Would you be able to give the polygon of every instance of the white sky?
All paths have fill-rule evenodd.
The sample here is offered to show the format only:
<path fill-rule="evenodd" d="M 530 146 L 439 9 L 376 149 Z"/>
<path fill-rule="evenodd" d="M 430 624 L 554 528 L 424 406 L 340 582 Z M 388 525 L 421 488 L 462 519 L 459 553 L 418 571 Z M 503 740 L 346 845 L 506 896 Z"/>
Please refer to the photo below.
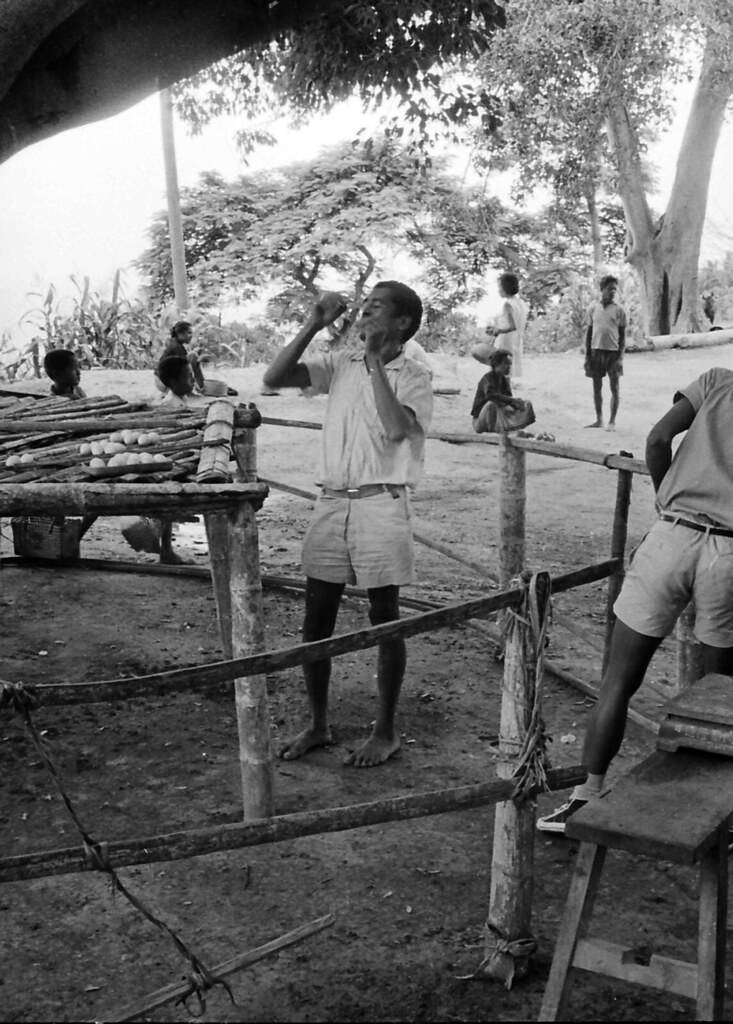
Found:
<path fill-rule="evenodd" d="M 69 275 L 90 276 L 93 285 L 108 297 L 110 280 L 116 268 L 125 268 L 146 246 L 145 232 L 153 213 L 165 207 L 158 97 L 154 96 L 114 118 L 65 133 L 29 148 L 0 165 L 0 192 L 4 200 L 0 209 L 0 328 L 18 334 L 18 320 L 37 301 L 28 293 L 45 291 L 52 282 L 60 295 L 75 294 Z M 199 137 L 191 138 L 180 124 L 175 125 L 179 184 L 192 185 L 203 170 L 216 170 L 229 177 L 245 171 L 233 144 L 234 124 L 221 120 Z M 733 247 L 733 194 L 729 182 L 733 153 L 733 124 L 727 124 L 718 147 L 709 197 L 708 224 L 703 242 L 703 258 L 714 257 Z M 322 145 L 352 136 L 361 116 L 356 103 L 336 111 L 327 119 L 296 134 L 284 130 L 280 146 L 263 151 L 249 166 L 273 166 L 313 156 Z M 676 153 L 691 94 L 689 90 L 680 100 L 676 121 L 651 154 L 659 170 L 660 190 L 656 204 L 662 209 L 674 174 Z M 122 274 L 129 295 L 134 292 L 135 275 L 131 270 Z"/>

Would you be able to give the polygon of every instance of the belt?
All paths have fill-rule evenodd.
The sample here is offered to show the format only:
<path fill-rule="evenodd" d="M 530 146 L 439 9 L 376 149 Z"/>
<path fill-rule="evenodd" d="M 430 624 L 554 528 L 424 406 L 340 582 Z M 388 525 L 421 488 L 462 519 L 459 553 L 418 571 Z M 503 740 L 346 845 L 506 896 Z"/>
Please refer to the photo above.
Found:
<path fill-rule="evenodd" d="M 339 489 L 335 489 L 324 486 L 322 488 L 322 494 L 331 497 L 353 499 L 365 498 L 378 495 L 385 492 L 390 493 L 393 498 L 398 498 L 404 491 L 405 485 L 377 483 L 379 484 L 369 484 L 353 488 Z"/>
<path fill-rule="evenodd" d="M 722 527 L 708 526 L 698 522 L 687 520 L 673 514 L 663 513 L 659 516 L 663 520 L 684 526 L 693 530 L 711 535 L 733 537 L 733 530 Z"/>

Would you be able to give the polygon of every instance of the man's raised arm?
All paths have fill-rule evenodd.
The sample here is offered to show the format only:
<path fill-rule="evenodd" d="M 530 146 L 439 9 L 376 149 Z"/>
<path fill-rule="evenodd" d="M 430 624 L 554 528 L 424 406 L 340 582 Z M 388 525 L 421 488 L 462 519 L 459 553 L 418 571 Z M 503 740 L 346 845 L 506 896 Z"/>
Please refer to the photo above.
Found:
<path fill-rule="evenodd" d="M 318 332 L 333 322 L 347 308 L 342 296 L 332 292 L 326 292 L 320 295 L 308 319 L 292 341 L 279 351 L 263 376 L 263 383 L 266 387 L 275 389 L 283 387 L 308 387 L 311 383 L 307 366 L 299 361 L 308 346 Z"/>

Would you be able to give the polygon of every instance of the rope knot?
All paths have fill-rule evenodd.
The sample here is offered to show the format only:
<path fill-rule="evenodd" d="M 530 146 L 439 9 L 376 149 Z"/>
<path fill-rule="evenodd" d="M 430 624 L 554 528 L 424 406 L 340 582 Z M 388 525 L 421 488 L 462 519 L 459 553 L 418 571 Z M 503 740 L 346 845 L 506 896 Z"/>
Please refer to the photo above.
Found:
<path fill-rule="evenodd" d="M 192 952 L 189 956 L 190 968 L 188 975 L 189 987 L 177 1000 L 176 1005 L 181 1004 L 193 1017 L 200 1018 L 206 1011 L 206 993 L 218 985 L 222 986 L 226 990 L 232 1004 L 237 1006 L 230 985 L 222 978 L 214 975 L 208 969 Z M 196 1009 L 189 1008 L 188 1001 L 193 995 L 196 1000 Z"/>
<path fill-rule="evenodd" d="M 104 841 L 100 842 L 85 842 L 83 844 L 85 863 L 89 868 L 105 872 L 111 872 L 112 868 L 109 858 L 108 846 L 108 842 Z"/>

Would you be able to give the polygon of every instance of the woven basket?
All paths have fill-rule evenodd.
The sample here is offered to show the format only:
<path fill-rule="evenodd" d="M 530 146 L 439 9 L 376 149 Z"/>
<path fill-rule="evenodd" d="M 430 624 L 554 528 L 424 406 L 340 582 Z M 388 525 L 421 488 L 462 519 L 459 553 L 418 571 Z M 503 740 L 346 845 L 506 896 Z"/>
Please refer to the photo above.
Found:
<path fill-rule="evenodd" d="M 73 560 L 79 558 L 81 520 L 49 517 L 30 516 L 13 518 L 11 522 L 15 554 L 23 557 L 59 561 Z"/>

